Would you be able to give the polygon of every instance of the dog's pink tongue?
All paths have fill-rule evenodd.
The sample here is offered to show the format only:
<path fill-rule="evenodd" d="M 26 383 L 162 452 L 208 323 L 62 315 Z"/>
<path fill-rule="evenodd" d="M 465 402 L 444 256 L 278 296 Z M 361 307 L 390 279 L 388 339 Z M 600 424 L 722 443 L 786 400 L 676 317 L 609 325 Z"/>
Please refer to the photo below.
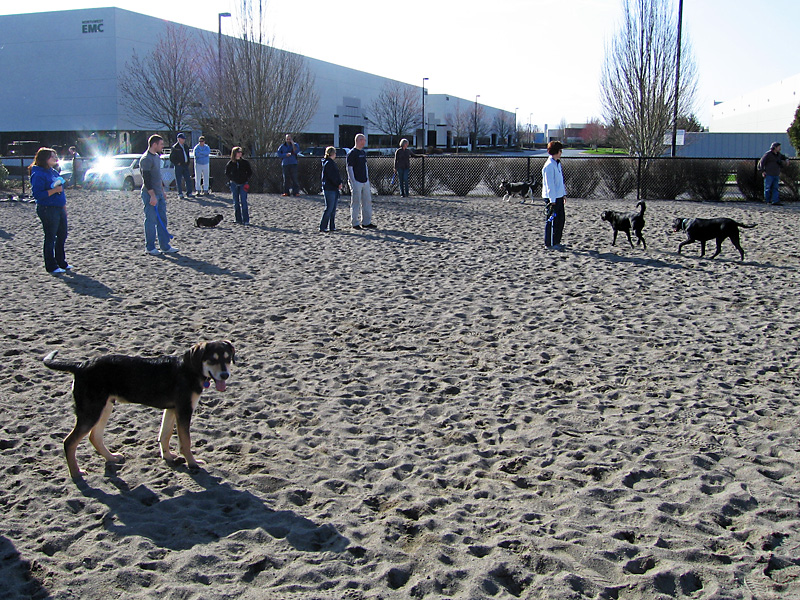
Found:
<path fill-rule="evenodd" d="M 214 380 L 216 390 L 223 392 L 226 390 L 226 384 L 225 380 L 218 380 Z"/>

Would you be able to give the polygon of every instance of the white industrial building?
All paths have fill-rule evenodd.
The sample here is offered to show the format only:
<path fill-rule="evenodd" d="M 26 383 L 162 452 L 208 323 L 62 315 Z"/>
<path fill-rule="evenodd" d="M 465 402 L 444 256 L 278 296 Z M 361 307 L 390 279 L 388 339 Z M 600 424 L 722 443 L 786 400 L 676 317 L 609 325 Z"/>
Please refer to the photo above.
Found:
<path fill-rule="evenodd" d="M 785 133 L 793 121 L 795 113 L 800 103 L 800 74 L 798 74 L 728 101 L 716 102 L 711 114 L 709 129 L 711 133 Z"/>
<path fill-rule="evenodd" d="M 16 140 L 33 140 L 50 145 L 69 145 L 78 140 L 89 140 L 108 152 L 141 151 L 144 137 L 160 128 L 152 123 L 150 127 L 134 121 L 123 105 L 118 81 L 126 76 L 125 68 L 134 51 L 141 57 L 149 53 L 170 22 L 117 8 L 98 8 L 0 16 L 0 62 L 3 66 L 3 83 L 0 89 L 0 152 L 5 153 L 9 143 Z M 316 80 L 319 104 L 305 131 L 292 133 L 313 141 L 313 145 L 332 144 L 338 147 L 351 145 L 354 130 L 368 135 L 382 134 L 366 121 L 365 111 L 390 79 L 308 57 L 308 65 Z M 447 149 L 454 144 L 453 117 L 457 111 L 472 111 L 476 102 L 442 94 L 425 95 L 425 133 L 418 129 L 414 140 Z M 514 126 L 514 113 L 483 105 L 483 120 L 490 128 L 498 116 Z M 218 34 L 173 23 L 215 46 Z M 485 138 L 491 145 L 503 145 L 510 140 L 500 139 L 497 132 L 489 131 Z M 410 86 L 418 91 L 422 97 L 422 87 Z"/>

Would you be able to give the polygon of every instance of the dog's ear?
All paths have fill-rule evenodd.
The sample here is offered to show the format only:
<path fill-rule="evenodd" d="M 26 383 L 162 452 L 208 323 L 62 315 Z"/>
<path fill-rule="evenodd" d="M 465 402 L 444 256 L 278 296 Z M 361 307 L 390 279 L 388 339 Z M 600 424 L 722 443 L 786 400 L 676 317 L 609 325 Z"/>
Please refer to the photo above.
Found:
<path fill-rule="evenodd" d="M 231 356 L 231 363 L 235 365 L 235 349 L 231 341 L 227 340 L 222 341 L 228 348 L 230 352 Z"/>
<path fill-rule="evenodd" d="M 192 369 L 198 373 L 202 373 L 203 367 L 203 360 L 205 355 L 207 343 L 205 342 L 201 342 L 196 344 L 186 353 L 186 357 Z"/>

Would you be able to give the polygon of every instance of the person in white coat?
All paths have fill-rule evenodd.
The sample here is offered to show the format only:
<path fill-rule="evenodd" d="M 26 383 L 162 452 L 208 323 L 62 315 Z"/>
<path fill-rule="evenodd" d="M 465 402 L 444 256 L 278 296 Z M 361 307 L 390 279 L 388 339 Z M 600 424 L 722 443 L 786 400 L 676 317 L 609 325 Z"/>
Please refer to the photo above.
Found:
<path fill-rule="evenodd" d="M 565 220 L 564 200 L 566 193 L 563 177 L 562 167 L 560 161 L 564 147 L 560 141 L 551 141 L 547 148 L 549 156 L 542 170 L 542 197 L 547 199 L 547 218 L 545 226 L 545 247 L 558 250 L 563 248 L 561 242 Z"/>

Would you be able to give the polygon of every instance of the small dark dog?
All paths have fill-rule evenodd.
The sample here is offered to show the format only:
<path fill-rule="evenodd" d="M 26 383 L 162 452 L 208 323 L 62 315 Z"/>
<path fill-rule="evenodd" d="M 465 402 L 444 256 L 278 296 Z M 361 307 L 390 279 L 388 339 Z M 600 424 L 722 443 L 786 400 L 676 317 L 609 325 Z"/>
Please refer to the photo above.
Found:
<path fill-rule="evenodd" d="M 613 230 L 613 234 L 612 247 L 616 244 L 617 235 L 619 231 L 624 231 L 632 248 L 633 246 L 631 235 L 631 229 L 637 237 L 637 246 L 640 242 L 646 251 L 646 243 L 642 233 L 645 223 L 644 214 L 646 209 L 646 205 L 644 201 L 639 201 L 636 206 L 640 209 L 638 213 L 619 213 L 615 211 L 608 210 L 601 213 L 601 220 L 609 222 Z"/>
<path fill-rule="evenodd" d="M 216 226 L 223 220 L 223 216 L 221 214 L 217 214 L 212 218 L 202 217 L 198 217 L 195 222 L 196 227 L 207 227 L 212 228 Z"/>
<path fill-rule="evenodd" d="M 198 468 L 198 462 L 192 454 L 189 429 L 192 416 L 204 388 L 208 388 L 212 379 L 218 391 L 225 391 L 235 351 L 230 341 L 199 342 L 182 355 L 157 358 L 147 358 L 118 355 L 106 356 L 81 362 L 55 359 L 56 350 L 44 358 L 44 364 L 51 369 L 70 372 L 74 375 L 73 396 L 75 402 L 76 424 L 63 443 L 71 477 L 78 480 L 83 474 L 77 464 L 76 451 L 81 440 L 88 434 L 92 445 L 108 462 L 117 463 L 124 457 L 120 454 L 112 454 L 106 447 L 103 440 L 104 431 L 116 401 L 150 406 L 164 411 L 159 438 L 162 457 L 170 463 L 178 457 L 171 452 L 169 442 L 177 422 L 178 450 L 185 458 L 188 468 Z"/>
<path fill-rule="evenodd" d="M 508 202 L 512 196 L 519 195 L 523 200 L 528 197 L 528 193 L 532 190 L 534 186 L 533 182 L 513 182 L 503 181 L 501 184 L 501 191 L 506 192 L 503 199 Z"/>
<path fill-rule="evenodd" d="M 739 227 L 748 228 L 754 228 L 757 224 L 741 224 L 730 218 L 716 218 L 712 219 L 692 218 L 674 218 L 672 226 L 673 232 L 684 231 L 688 238 L 679 244 L 678 253 L 681 253 L 682 246 L 697 241 L 701 242 L 701 257 L 705 255 L 706 242 L 712 239 L 716 239 L 716 251 L 710 258 L 716 257 L 720 252 L 722 242 L 728 237 L 739 252 L 742 261 L 744 257 L 744 252 L 741 246 Z"/>

